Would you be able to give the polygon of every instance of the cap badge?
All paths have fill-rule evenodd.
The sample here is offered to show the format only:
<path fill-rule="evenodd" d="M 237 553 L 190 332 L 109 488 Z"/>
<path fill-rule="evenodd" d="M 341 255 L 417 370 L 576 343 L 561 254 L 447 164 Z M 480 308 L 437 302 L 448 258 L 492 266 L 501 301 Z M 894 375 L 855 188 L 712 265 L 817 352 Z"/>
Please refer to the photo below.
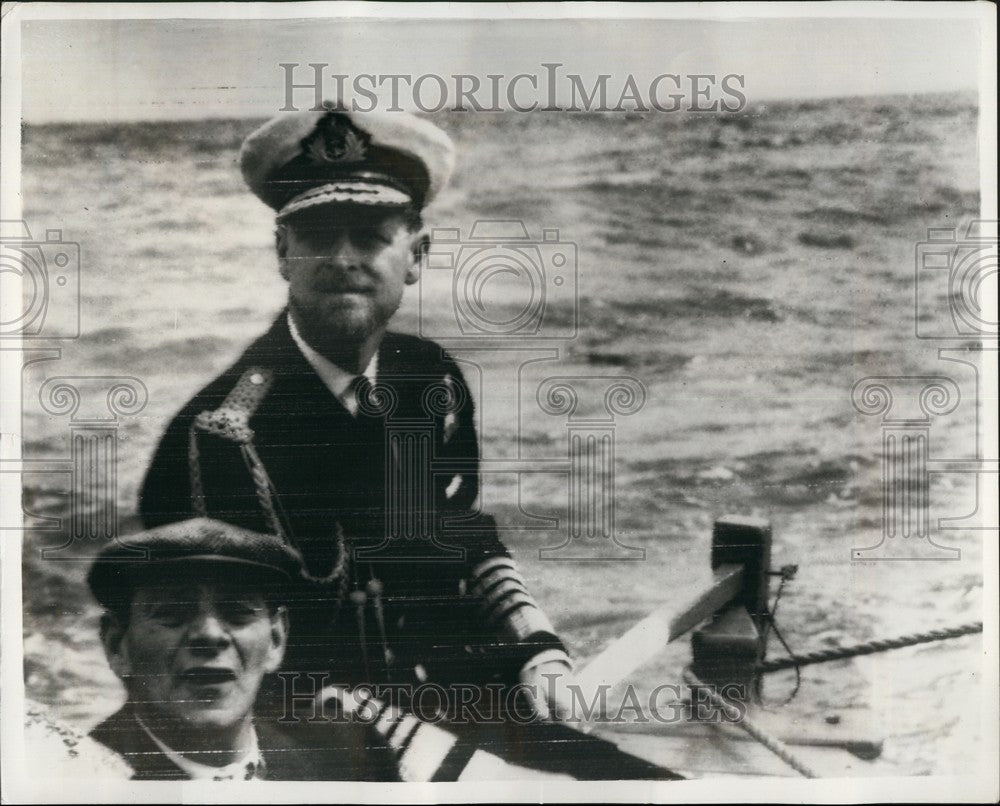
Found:
<path fill-rule="evenodd" d="M 331 116 L 319 126 L 306 147 L 307 153 L 313 163 L 317 165 L 346 164 L 363 162 L 366 158 L 367 150 L 366 142 L 362 139 L 363 135 L 353 128 L 347 120 L 341 116 Z"/>

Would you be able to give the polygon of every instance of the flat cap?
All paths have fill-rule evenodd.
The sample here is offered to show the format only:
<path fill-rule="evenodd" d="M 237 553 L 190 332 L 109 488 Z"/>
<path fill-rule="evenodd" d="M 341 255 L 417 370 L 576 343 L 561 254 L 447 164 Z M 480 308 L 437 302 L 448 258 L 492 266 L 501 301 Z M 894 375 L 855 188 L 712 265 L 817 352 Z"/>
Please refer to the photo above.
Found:
<path fill-rule="evenodd" d="M 202 574 L 222 575 L 228 581 L 250 585 L 275 585 L 275 591 L 300 577 L 301 559 L 297 552 L 275 536 L 254 532 L 208 518 L 195 518 L 158 527 L 109 543 L 100 553 L 89 570 L 87 580 L 94 597 L 104 606 L 112 608 L 129 600 L 135 587 L 142 584 L 167 584 L 177 581 L 187 581 Z"/>
<path fill-rule="evenodd" d="M 302 210 L 329 204 L 347 204 L 400 208 L 413 205 L 420 210 L 429 203 L 447 183 L 454 165 L 454 150 L 449 135 L 429 121 L 404 111 L 357 112 L 327 101 L 323 109 L 282 114 L 265 123 L 244 141 L 240 155 L 241 170 L 248 187 L 265 203 L 277 211 L 279 222 Z"/>

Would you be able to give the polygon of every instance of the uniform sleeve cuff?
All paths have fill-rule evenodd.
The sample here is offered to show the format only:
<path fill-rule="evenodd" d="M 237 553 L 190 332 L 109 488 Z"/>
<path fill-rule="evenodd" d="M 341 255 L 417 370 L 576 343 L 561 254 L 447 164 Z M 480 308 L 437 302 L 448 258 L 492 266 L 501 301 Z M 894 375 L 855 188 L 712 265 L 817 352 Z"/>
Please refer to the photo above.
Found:
<path fill-rule="evenodd" d="M 521 672 L 524 673 L 545 663 L 556 662 L 564 664 L 569 672 L 573 670 L 573 664 L 571 659 L 567 653 L 561 649 L 548 649 L 542 651 L 535 655 L 522 667 Z"/>

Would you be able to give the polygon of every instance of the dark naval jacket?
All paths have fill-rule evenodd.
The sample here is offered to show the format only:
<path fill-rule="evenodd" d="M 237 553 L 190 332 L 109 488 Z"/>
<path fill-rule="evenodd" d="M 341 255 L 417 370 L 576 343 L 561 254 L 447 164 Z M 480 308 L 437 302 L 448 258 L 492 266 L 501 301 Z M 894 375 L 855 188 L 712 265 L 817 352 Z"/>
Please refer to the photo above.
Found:
<path fill-rule="evenodd" d="M 269 780 L 400 781 L 394 756 L 373 730 L 356 723 L 327 722 L 320 727 L 309 725 L 304 720 L 290 728 L 267 721 L 255 720 L 258 743 L 264 764 L 263 774 L 248 769 L 249 776 Z M 133 770 L 132 780 L 184 780 L 188 777 L 157 745 L 138 721 L 131 705 L 127 704 L 92 730 L 90 736 L 121 756 Z"/>
<path fill-rule="evenodd" d="M 272 532 L 275 517 L 304 558 L 310 581 L 291 610 L 292 628 L 284 670 L 307 672 L 331 671 L 331 683 L 411 682 L 428 676 L 438 683 L 516 682 L 518 669 L 539 651 L 563 646 L 549 630 L 534 631 L 529 642 L 504 640 L 496 626 L 497 612 L 485 613 L 472 574 L 487 560 L 509 557 L 491 518 L 473 510 L 479 491 L 479 455 L 472 397 L 459 366 L 435 342 L 389 332 L 379 348 L 376 385 L 363 391 L 355 418 L 328 389 L 293 341 L 285 311 L 233 366 L 197 394 L 173 419 L 159 445 L 141 490 L 140 511 L 147 528 L 201 514 L 259 531 Z M 492 582 L 507 572 L 502 569 L 484 582 L 522 614 L 535 605 L 520 581 Z M 203 411 L 217 413 L 198 422 L 208 427 L 192 428 Z"/>

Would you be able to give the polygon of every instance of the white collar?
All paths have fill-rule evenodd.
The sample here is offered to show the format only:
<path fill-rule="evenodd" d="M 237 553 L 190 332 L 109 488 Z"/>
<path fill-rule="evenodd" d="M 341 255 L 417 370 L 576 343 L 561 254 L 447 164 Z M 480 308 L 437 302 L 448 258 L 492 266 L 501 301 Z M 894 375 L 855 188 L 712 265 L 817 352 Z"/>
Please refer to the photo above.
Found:
<path fill-rule="evenodd" d="M 351 385 L 356 376 L 344 370 L 312 348 L 302 337 L 297 328 L 290 311 L 287 316 L 291 336 L 307 361 L 330 391 L 353 416 L 357 414 L 357 401 Z M 373 384 L 376 380 L 378 361 L 377 349 L 369 363 L 362 374 Z"/>
<path fill-rule="evenodd" d="M 250 780 L 263 777 L 265 765 L 259 746 L 257 734 L 253 725 L 250 726 L 250 736 L 248 748 L 239 759 L 222 767 L 208 765 L 193 761 L 166 745 L 144 722 L 136 712 L 134 718 L 166 757 L 193 780 Z"/>

